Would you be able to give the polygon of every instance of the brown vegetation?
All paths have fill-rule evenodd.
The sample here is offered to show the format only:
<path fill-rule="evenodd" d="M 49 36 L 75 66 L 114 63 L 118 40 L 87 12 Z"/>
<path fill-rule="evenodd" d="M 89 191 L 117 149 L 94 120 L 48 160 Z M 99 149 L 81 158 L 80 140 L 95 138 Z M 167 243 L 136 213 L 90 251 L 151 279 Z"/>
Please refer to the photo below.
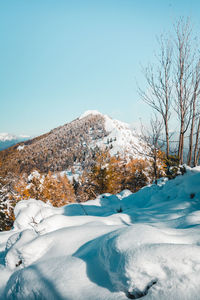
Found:
<path fill-rule="evenodd" d="M 0 170 L 0 176 L 5 176 L 10 172 L 16 174 L 20 174 L 24 173 L 29 174 L 36 169 L 42 173 L 62 171 L 79 163 L 83 168 L 87 168 L 91 165 L 93 156 L 96 151 L 95 149 L 91 149 L 89 145 L 97 139 L 103 138 L 109 134 L 105 131 L 104 120 L 103 116 L 91 116 L 87 118 L 75 120 L 73 122 L 66 124 L 51 131 L 49 133 L 28 141 L 16 145 L 6 150 L 0 151 L 0 159 L 2 163 L 2 166 Z M 24 149 L 19 151 L 18 148 L 19 145 L 24 145 Z"/>
<path fill-rule="evenodd" d="M 55 176 L 49 171 L 48 174 L 44 175 L 34 172 L 31 178 L 24 175 L 23 174 L 16 183 L 14 188 L 16 192 L 16 198 L 18 199 L 22 198 L 23 199 L 28 199 L 33 198 L 38 200 L 42 200 L 45 202 L 50 202 L 54 206 L 58 207 L 75 201 L 75 197 L 74 190 L 68 179 L 66 175 L 60 176 L 62 175 Z"/>

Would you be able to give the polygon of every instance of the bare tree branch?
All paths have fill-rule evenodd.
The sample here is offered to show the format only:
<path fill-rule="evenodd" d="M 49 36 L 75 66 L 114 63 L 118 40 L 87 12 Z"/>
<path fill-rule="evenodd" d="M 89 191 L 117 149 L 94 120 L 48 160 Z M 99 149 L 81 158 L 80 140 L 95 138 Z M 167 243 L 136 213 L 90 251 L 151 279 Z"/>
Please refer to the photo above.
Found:
<path fill-rule="evenodd" d="M 158 57 L 156 57 L 157 61 L 157 66 L 153 68 L 153 65 L 149 65 L 147 68 L 143 69 L 143 71 L 148 87 L 147 93 L 139 87 L 138 91 L 144 102 L 146 103 L 161 115 L 164 125 L 165 129 L 166 147 L 166 152 L 167 158 L 169 155 L 169 133 L 168 122 L 171 115 L 170 111 L 172 90 L 171 76 L 172 54 L 172 45 L 169 39 L 165 39 L 162 35 L 158 41 L 160 48 L 160 53 Z"/>

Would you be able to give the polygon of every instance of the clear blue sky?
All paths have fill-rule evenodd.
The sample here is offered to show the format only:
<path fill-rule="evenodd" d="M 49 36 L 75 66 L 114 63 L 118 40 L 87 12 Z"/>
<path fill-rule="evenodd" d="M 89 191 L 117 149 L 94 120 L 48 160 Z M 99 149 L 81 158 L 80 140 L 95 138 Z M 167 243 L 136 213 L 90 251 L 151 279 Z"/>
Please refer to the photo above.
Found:
<path fill-rule="evenodd" d="M 156 35 L 171 29 L 172 24 L 179 16 L 189 16 L 196 31 L 200 33 L 200 1 L 166 0 L 93 0 L 89 1 L 83 0 L 1 0 L 0 6 L 0 132 L 6 132 L 20 134 L 38 135 L 74 119 L 86 110 L 96 109 L 113 117 L 129 123 L 137 122 L 140 117 L 145 118 L 148 113 L 147 106 L 140 101 L 137 92 L 136 80 L 143 86 L 143 78 L 140 65 L 153 60 L 153 54 L 156 47 Z"/>

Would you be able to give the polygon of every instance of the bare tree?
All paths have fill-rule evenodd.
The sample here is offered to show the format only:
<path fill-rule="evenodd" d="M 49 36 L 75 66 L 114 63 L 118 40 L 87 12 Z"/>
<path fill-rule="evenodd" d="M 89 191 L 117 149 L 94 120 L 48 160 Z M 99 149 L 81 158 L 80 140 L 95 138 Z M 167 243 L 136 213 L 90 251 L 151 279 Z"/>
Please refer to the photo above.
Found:
<path fill-rule="evenodd" d="M 156 185 L 159 177 L 159 164 L 160 152 L 163 146 L 163 143 L 161 143 L 161 139 L 163 127 L 163 123 L 162 121 L 158 119 L 157 115 L 155 113 L 154 117 L 151 117 L 149 129 L 144 127 L 144 125 L 141 125 L 141 136 L 142 140 L 146 142 L 148 148 L 145 154 L 147 156 L 151 158 L 153 169 L 153 174 Z"/>
<path fill-rule="evenodd" d="M 192 108 L 191 124 L 189 140 L 188 163 L 187 161 L 187 164 L 191 166 L 192 160 L 193 143 L 194 127 L 198 117 L 199 113 L 197 109 L 198 102 L 197 101 L 199 97 L 200 93 L 200 60 L 198 60 L 195 69 L 193 73 L 192 84 L 193 88 L 192 93 L 192 97 L 191 106 L 192 104 L 191 110 Z M 197 163 L 197 151 L 199 135 L 200 125 L 200 121 L 199 119 L 196 135 L 196 142 L 194 152 L 194 165 L 198 164 Z"/>
<path fill-rule="evenodd" d="M 171 106 L 173 107 L 177 115 L 180 124 L 178 144 L 178 154 L 179 164 L 183 164 L 183 155 L 185 135 L 190 126 L 189 146 L 188 157 L 188 164 L 191 165 L 192 159 L 194 129 L 196 125 L 197 117 L 197 105 L 200 92 L 200 60 L 197 53 L 190 23 L 188 19 L 186 20 L 181 18 L 174 25 L 175 34 L 173 38 L 170 37 L 165 39 L 161 36 L 160 43 L 160 54 L 157 58 L 157 66 L 150 65 L 143 70 L 148 87 L 147 92 L 139 88 L 139 93 L 144 101 L 145 102 L 162 116 L 165 130 L 166 152 L 167 159 L 169 156 L 169 139 L 169 120 L 171 113 Z M 198 142 L 199 132 L 196 135 L 196 142 L 195 147 L 194 160 L 197 161 Z"/>
<path fill-rule="evenodd" d="M 175 57 L 175 71 L 174 75 L 175 91 L 175 109 L 177 113 L 180 123 L 179 140 L 178 151 L 179 163 L 182 164 L 183 162 L 184 136 L 188 128 L 192 118 L 192 113 L 193 103 L 195 106 L 196 100 L 194 101 L 196 97 L 194 94 L 196 93 L 195 88 L 193 89 L 194 72 L 194 68 L 193 68 L 195 60 L 195 51 L 192 47 L 193 43 L 192 32 L 189 20 L 185 20 L 181 18 L 175 25 L 175 50 L 176 48 Z M 200 81 L 197 79 L 196 83 Z"/>
<path fill-rule="evenodd" d="M 148 87 L 147 92 L 139 88 L 139 93 L 144 102 L 145 102 L 162 116 L 163 121 L 165 130 L 166 148 L 166 152 L 167 158 L 169 155 L 169 132 L 168 123 L 170 116 L 170 109 L 172 89 L 171 75 L 172 55 L 172 45 L 169 39 L 164 39 L 162 35 L 161 38 L 158 40 L 160 48 L 160 52 L 159 56 L 156 56 L 157 65 L 154 67 L 151 63 L 147 68 L 143 69 L 143 71 Z"/>
<path fill-rule="evenodd" d="M 197 166 L 198 162 L 198 159 L 199 153 L 197 153 L 199 144 L 199 140 L 200 126 L 200 116 L 198 119 L 198 123 L 196 133 L 196 137 L 194 151 L 194 166 Z"/>

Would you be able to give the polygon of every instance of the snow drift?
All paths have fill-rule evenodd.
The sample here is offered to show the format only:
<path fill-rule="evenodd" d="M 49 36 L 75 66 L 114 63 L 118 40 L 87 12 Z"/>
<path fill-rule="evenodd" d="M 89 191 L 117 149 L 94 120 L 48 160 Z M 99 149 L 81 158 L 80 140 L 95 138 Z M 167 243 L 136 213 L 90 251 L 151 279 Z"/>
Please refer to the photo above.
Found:
<path fill-rule="evenodd" d="M 19 202 L 15 209 L 16 219 L 12 231 L 0 233 L 0 299 L 67 299 L 71 300 L 83 299 L 87 300 L 114 299 L 135 299 L 140 298 L 149 299 L 199 299 L 200 287 L 200 168 L 193 169 L 187 168 L 186 174 L 170 181 L 161 178 L 158 185 L 147 186 L 135 194 L 125 191 L 115 196 L 107 194 L 99 196 L 96 200 L 89 201 L 81 205 L 77 204 L 72 204 L 59 208 L 55 208 L 48 204 L 32 199 Z"/>

